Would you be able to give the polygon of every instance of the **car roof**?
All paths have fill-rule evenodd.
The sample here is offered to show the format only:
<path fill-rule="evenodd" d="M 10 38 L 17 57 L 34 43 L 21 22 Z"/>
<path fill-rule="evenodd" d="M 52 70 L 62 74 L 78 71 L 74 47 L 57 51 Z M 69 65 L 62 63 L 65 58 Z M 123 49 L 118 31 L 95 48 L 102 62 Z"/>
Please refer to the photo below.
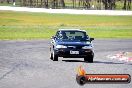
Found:
<path fill-rule="evenodd" d="M 87 32 L 85 30 L 77 29 L 59 29 L 59 31 L 80 31 Z"/>

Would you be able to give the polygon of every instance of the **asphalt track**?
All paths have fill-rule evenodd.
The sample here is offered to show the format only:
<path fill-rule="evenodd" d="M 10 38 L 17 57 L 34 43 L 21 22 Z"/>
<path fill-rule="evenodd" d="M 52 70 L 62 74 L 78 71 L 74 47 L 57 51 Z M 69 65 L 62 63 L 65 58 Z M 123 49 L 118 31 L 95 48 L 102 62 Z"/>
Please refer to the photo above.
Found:
<path fill-rule="evenodd" d="M 49 51 L 50 41 L 48 40 L 12 40 L 0 41 L 0 88 L 131 88 L 132 86 L 132 82 L 128 84 L 86 84 L 83 86 L 78 85 L 75 79 L 76 79 L 76 71 L 77 67 L 81 65 L 84 67 L 88 74 L 93 74 L 91 73 L 98 74 L 128 74 L 132 75 L 132 63 L 127 62 L 123 62 L 116 60 L 112 60 L 106 57 L 107 55 L 122 51 L 132 51 L 132 40 L 130 39 L 95 39 L 93 43 L 94 43 L 95 53 L 94 63 L 89 63 L 83 62 L 83 58 L 59 58 L 59 62 L 55 62 L 49 59 Z"/>

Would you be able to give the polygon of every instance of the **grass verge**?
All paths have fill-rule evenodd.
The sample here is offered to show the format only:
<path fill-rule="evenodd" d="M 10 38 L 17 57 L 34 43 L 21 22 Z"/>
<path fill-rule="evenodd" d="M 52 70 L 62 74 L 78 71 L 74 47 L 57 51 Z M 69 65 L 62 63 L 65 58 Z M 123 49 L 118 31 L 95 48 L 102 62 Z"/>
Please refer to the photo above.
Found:
<path fill-rule="evenodd" d="M 76 15 L 60 14 L 56 14 L 38 13 L 20 12 L 4 11 L 0 11 L 0 38 L 1 40 L 12 39 L 48 39 L 53 35 L 54 35 L 57 29 L 62 28 L 78 28 L 86 30 L 91 37 L 98 38 L 132 38 L 132 16 L 106 16 L 88 15 Z"/>

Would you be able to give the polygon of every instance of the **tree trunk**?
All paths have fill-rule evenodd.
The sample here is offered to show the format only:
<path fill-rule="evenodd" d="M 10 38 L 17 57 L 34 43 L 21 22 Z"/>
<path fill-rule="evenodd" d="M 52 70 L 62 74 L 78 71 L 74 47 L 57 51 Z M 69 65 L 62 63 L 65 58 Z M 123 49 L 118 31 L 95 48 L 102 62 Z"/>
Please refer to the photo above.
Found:
<path fill-rule="evenodd" d="M 126 10 L 126 6 L 127 0 L 124 0 L 124 4 L 123 9 Z"/>
<path fill-rule="evenodd" d="M 64 0 L 60 0 L 60 3 L 63 8 L 65 7 L 65 3 Z"/>
<path fill-rule="evenodd" d="M 2 4 L 3 2 L 3 0 L 0 1 Z"/>
<path fill-rule="evenodd" d="M 115 4 L 115 0 L 109 0 L 108 4 L 109 2 L 109 7 L 111 10 L 115 9 L 116 5 Z"/>
<path fill-rule="evenodd" d="M 44 0 L 44 7 L 48 8 L 49 4 L 48 5 L 48 0 Z"/>
<path fill-rule="evenodd" d="M 97 9 L 101 10 L 102 5 L 101 7 L 102 0 L 97 0 L 98 5 L 97 3 Z"/>
<path fill-rule="evenodd" d="M 40 1 L 40 5 L 42 8 L 43 4 L 43 0 Z"/>
<path fill-rule="evenodd" d="M 104 3 L 105 9 L 108 9 L 108 0 L 102 0 L 103 5 Z"/>
<path fill-rule="evenodd" d="M 108 9 L 108 0 L 105 0 L 105 9 Z"/>
<path fill-rule="evenodd" d="M 10 2 L 10 0 L 7 0 L 8 5 Z"/>
<path fill-rule="evenodd" d="M 128 2 L 127 9 L 130 10 L 131 8 L 131 0 L 128 0 Z"/>
<path fill-rule="evenodd" d="M 73 8 L 76 8 L 76 0 L 72 0 L 73 4 Z"/>
<path fill-rule="evenodd" d="M 26 6 L 26 0 L 22 0 L 23 2 L 23 6 Z"/>

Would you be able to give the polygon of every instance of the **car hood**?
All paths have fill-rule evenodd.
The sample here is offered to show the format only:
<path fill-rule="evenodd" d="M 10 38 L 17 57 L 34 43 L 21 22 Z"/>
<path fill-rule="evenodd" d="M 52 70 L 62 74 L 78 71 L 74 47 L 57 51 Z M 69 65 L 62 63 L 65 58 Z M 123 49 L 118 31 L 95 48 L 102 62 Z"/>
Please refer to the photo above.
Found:
<path fill-rule="evenodd" d="M 80 41 L 82 42 L 76 41 L 68 42 L 62 41 L 58 41 L 57 44 L 62 45 L 70 46 L 69 45 L 79 46 L 77 45 L 82 46 L 88 46 L 92 44 L 88 41 Z"/>

